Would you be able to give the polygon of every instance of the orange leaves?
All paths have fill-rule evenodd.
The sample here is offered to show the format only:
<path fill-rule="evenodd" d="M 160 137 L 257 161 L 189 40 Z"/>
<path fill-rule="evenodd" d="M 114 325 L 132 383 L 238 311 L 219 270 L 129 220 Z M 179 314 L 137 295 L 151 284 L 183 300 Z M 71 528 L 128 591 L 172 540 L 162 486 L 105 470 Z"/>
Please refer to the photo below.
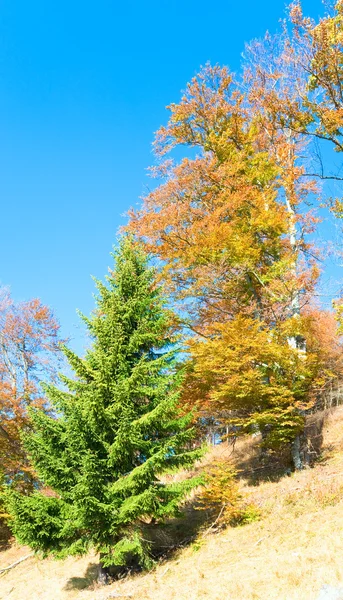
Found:
<path fill-rule="evenodd" d="M 213 318 L 221 318 L 220 313 L 232 314 L 240 310 L 250 312 L 263 305 L 270 311 L 273 296 L 268 289 L 273 278 L 278 277 L 280 284 L 295 259 L 294 250 L 284 243 L 289 229 L 287 209 L 279 199 L 279 168 L 262 142 L 261 133 L 250 117 L 244 99 L 226 69 L 207 65 L 191 83 L 180 103 L 172 105 L 170 121 L 157 135 L 159 152 L 164 154 L 177 145 L 198 146 L 201 153 L 193 159 L 186 156 L 177 164 L 167 160 L 157 171 L 165 180 L 145 198 L 142 209 L 136 213 L 131 212 L 129 229 L 145 240 L 149 250 L 160 258 L 164 266 L 162 276 L 175 299 L 194 298 L 199 318 L 207 322 Z M 283 273 L 274 269 L 275 262 L 283 261 Z"/>
<path fill-rule="evenodd" d="M 244 426 L 267 432 L 274 443 L 289 441 L 302 428 L 302 412 L 312 403 L 321 381 L 330 377 L 327 365 L 331 361 L 324 336 L 305 311 L 311 304 L 319 273 L 316 262 L 317 252 L 307 236 L 315 230 L 318 218 L 308 207 L 316 198 L 318 188 L 313 178 L 306 175 L 307 134 L 314 126 L 315 116 L 308 100 L 309 88 L 302 61 L 308 58 L 311 23 L 303 18 L 298 4 L 291 8 L 291 18 L 297 30 L 297 45 L 292 45 L 286 27 L 279 38 L 267 35 L 263 42 L 255 42 L 247 49 L 249 64 L 245 72 L 244 93 L 225 68 L 207 66 L 192 80 L 180 102 L 169 107 L 171 114 L 167 125 L 158 131 L 155 146 L 158 155 L 164 156 L 175 148 L 187 148 L 178 163 L 168 159 L 152 171 L 162 182 L 144 198 L 141 210 L 132 214 L 128 229 L 145 242 L 149 251 L 159 259 L 161 277 L 177 308 L 180 324 L 185 326 L 189 358 L 183 401 L 199 405 L 213 414 L 223 411 L 238 413 Z M 340 112 L 325 117 L 332 127 L 339 122 Z M 308 337 L 308 353 L 300 350 Z M 306 41 L 301 40 L 302 28 L 306 30 Z"/>
<path fill-rule="evenodd" d="M 190 401 L 194 398 L 202 398 L 202 406 L 212 414 L 230 411 L 237 421 L 248 426 L 264 422 L 270 425 L 275 421 L 273 428 L 283 427 L 294 418 L 295 426 L 299 425 L 297 415 L 299 410 L 304 411 L 318 401 L 327 383 L 343 374 L 343 361 L 342 344 L 334 317 L 330 312 L 312 308 L 300 316 L 294 316 L 273 328 L 253 318 L 240 315 L 229 321 L 210 324 L 202 330 L 203 335 L 194 337 L 187 342 L 191 366 L 186 383 L 184 401 Z M 294 339 L 306 339 L 306 352 L 302 352 L 289 342 Z"/>
<path fill-rule="evenodd" d="M 28 417 L 27 410 L 28 406 L 38 406 L 44 408 L 46 404 L 40 385 L 41 380 L 49 380 L 54 374 L 58 365 L 59 349 L 59 326 L 50 309 L 44 305 L 37 299 L 15 304 L 6 290 L 0 290 L 0 462 L 2 471 L 11 478 L 17 475 L 23 476 L 27 470 L 26 459 L 21 444 L 20 432 L 28 425 Z"/>
<path fill-rule="evenodd" d="M 136 215 L 132 214 L 132 227 L 147 239 L 149 247 L 153 252 L 156 247 L 162 258 L 180 255 L 186 261 L 193 262 L 196 252 L 200 261 L 206 260 L 206 255 L 209 249 L 220 251 L 224 248 L 232 253 L 239 252 L 239 245 L 252 248 L 254 243 L 250 232 L 260 230 L 264 232 L 271 229 L 273 217 L 277 222 L 278 230 L 283 231 L 282 210 L 277 212 L 274 201 L 275 193 L 272 189 L 266 189 L 261 193 L 257 193 L 255 184 L 247 177 L 241 174 L 241 164 L 234 161 L 218 166 L 214 158 L 206 157 L 193 160 L 185 159 L 175 167 L 166 182 L 145 198 L 143 210 Z M 245 243 L 242 238 L 244 234 L 249 237 Z"/>
<path fill-rule="evenodd" d="M 208 382 L 208 396 L 213 409 L 242 410 L 252 411 L 266 403 L 280 402 L 280 397 L 290 397 L 289 384 L 297 374 L 297 369 L 303 365 L 298 352 L 289 347 L 287 335 L 275 332 L 257 322 L 251 317 L 237 316 L 233 321 L 206 327 L 206 339 L 195 338 L 189 341 L 189 350 L 195 365 L 195 371 Z"/>
<path fill-rule="evenodd" d="M 331 314 L 313 310 L 304 316 L 294 316 L 273 328 L 253 318 L 238 316 L 230 321 L 210 325 L 203 329 L 204 336 L 196 336 L 187 342 L 190 359 L 183 400 L 185 404 L 196 399 L 198 407 L 238 427 L 241 432 L 261 431 L 265 444 L 271 447 L 277 447 L 292 440 L 303 427 L 303 413 L 318 403 L 328 381 L 342 373 L 342 348 Z M 306 339 L 307 352 L 300 350 L 292 341 Z"/>
<path fill-rule="evenodd" d="M 156 135 L 155 150 L 161 156 L 165 154 L 178 144 L 185 144 L 202 147 L 206 150 L 211 150 L 218 137 L 220 138 L 224 131 L 239 143 L 239 136 L 242 130 L 239 126 L 240 112 L 236 107 L 242 103 L 242 98 L 235 89 L 232 93 L 232 78 L 227 69 L 217 66 L 206 65 L 197 76 L 189 83 L 180 103 L 168 105 L 171 115 L 168 125 L 160 128 Z"/>
<path fill-rule="evenodd" d="M 290 23 L 290 31 L 286 36 L 286 41 L 282 58 L 280 55 L 281 70 L 285 70 L 288 63 L 295 59 L 298 73 L 298 80 L 302 79 L 302 86 L 296 85 L 291 92 L 289 89 L 280 103 L 280 96 L 276 104 L 279 114 L 283 113 L 285 120 L 294 132 L 307 135 L 316 136 L 320 139 L 330 140 L 334 145 L 335 150 L 339 151 L 343 150 L 341 127 L 343 123 L 342 114 L 343 103 L 342 86 L 343 69 L 342 65 L 343 51 L 343 17 L 342 2 L 338 1 L 330 14 L 320 19 L 318 23 L 308 18 L 304 17 L 299 2 L 292 4 L 289 11 Z"/>

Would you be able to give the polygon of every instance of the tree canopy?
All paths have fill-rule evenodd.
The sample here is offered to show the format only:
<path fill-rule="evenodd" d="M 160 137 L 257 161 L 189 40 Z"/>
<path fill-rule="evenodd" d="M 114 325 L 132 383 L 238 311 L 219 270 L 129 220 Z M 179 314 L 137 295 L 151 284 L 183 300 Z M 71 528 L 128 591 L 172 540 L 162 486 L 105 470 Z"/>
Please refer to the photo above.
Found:
<path fill-rule="evenodd" d="M 164 472 L 191 465 L 200 452 L 190 448 L 194 432 L 189 426 L 190 416 L 181 414 L 177 406 L 182 375 L 177 371 L 168 315 L 160 289 L 155 285 L 153 270 L 147 266 L 147 257 L 130 238 L 124 237 L 115 253 L 115 266 L 108 276 L 106 285 L 97 280 L 98 293 L 95 312 L 89 318 L 83 317 L 92 339 L 92 345 L 83 359 L 64 346 L 64 352 L 75 374 L 75 378 L 61 377 L 66 389 L 46 385 L 46 393 L 59 418 L 37 409 L 31 410 L 32 432 L 25 436 L 25 445 L 42 481 L 52 492 L 39 491 L 27 496 L 12 494 L 10 502 L 13 529 L 18 539 L 34 549 L 59 556 L 83 553 L 93 546 L 100 552 L 103 567 L 122 565 L 134 558 L 142 565 L 149 564 L 149 547 L 141 533 L 142 524 L 152 518 L 158 521 L 176 514 L 182 498 L 197 483 L 193 479 L 165 485 L 159 478 Z"/>

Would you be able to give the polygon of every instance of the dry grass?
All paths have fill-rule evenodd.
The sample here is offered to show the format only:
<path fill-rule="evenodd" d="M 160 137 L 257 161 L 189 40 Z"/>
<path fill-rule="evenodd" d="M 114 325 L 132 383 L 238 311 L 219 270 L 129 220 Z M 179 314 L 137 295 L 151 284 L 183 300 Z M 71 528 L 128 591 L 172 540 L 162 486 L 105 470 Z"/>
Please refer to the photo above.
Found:
<path fill-rule="evenodd" d="M 136 600 L 221 600 L 226 597 L 232 600 L 316 600 L 322 585 L 343 586 L 343 406 L 326 415 L 323 431 L 323 460 L 312 469 L 290 476 L 279 477 L 279 481 L 269 481 L 265 472 L 260 478 L 255 440 L 241 440 L 233 456 L 237 465 L 249 466 L 241 474 L 241 491 L 261 510 L 262 518 L 257 522 L 200 537 L 187 548 L 179 551 L 176 557 L 159 565 L 152 572 L 130 577 L 102 589 L 92 582 L 98 557 L 90 555 L 81 559 L 71 559 L 61 562 L 31 558 L 0 577 L 0 600 L 101 600 L 118 597 L 130 597 Z M 27 548 L 12 547 L 0 553 L 0 568 L 27 554 Z M 214 449 L 204 462 L 208 462 L 230 454 L 230 449 L 222 446 Z M 253 482 L 251 477 L 256 468 L 259 475 Z"/>

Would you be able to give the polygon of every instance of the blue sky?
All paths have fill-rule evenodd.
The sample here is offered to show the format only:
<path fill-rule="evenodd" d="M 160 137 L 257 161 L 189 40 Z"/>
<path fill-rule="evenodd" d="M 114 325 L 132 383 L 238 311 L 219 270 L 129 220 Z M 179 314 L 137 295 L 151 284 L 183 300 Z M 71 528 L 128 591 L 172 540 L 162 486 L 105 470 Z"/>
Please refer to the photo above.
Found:
<path fill-rule="evenodd" d="M 245 42 L 263 35 L 266 29 L 275 31 L 286 7 L 283 0 L 246 0 L 243 4 L 229 0 L 212 3 L 199 0 L 89 1 L 2 0 L 0 7 L 0 193 L 1 202 L 0 283 L 9 285 L 16 300 L 39 297 L 53 308 L 62 326 L 63 334 L 70 337 L 72 346 L 81 351 L 83 342 L 76 307 L 87 313 L 92 310 L 94 285 L 89 275 L 103 277 L 110 262 L 109 253 L 126 210 L 136 204 L 149 183 L 145 170 L 153 161 L 151 146 L 154 131 L 167 120 L 166 104 L 179 100 L 181 91 L 200 66 L 208 61 L 228 65 L 237 72 Z M 316 17 L 323 12 L 320 0 L 304 0 L 304 12 Z"/>

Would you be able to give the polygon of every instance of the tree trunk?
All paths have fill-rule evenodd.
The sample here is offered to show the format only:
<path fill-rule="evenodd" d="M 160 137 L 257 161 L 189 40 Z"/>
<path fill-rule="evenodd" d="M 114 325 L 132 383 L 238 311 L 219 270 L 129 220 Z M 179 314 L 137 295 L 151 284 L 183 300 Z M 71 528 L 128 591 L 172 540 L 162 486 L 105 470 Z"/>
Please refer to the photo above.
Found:
<path fill-rule="evenodd" d="M 301 455 L 301 438 L 300 434 L 298 434 L 291 444 L 291 454 L 295 470 L 302 470 L 304 467 Z"/>
<path fill-rule="evenodd" d="M 97 580 L 98 584 L 102 585 L 106 585 L 110 583 L 109 567 L 104 567 L 102 563 L 102 556 L 100 553 L 100 560 L 98 568 L 98 575 Z"/>

